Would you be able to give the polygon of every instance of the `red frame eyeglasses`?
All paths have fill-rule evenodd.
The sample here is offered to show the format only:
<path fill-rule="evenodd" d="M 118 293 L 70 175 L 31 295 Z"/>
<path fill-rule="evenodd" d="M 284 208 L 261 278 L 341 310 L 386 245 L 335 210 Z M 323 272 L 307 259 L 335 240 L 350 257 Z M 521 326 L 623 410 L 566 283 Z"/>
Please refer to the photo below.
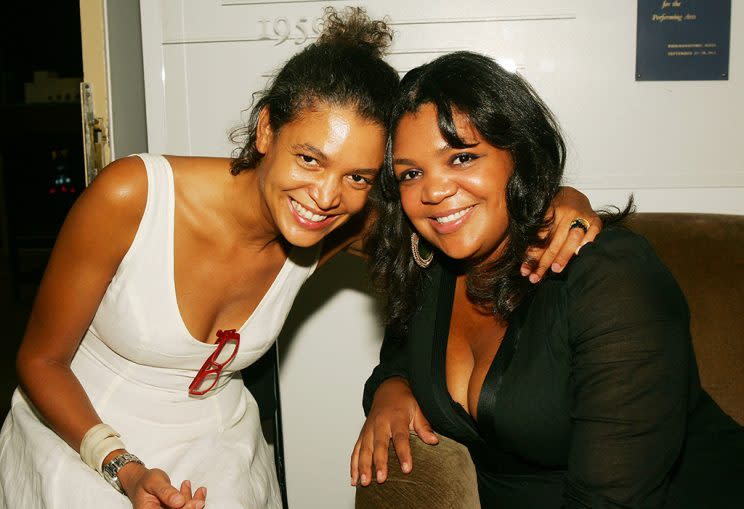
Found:
<path fill-rule="evenodd" d="M 214 388 L 218 381 L 223 368 L 233 360 L 237 354 L 240 341 L 240 334 L 234 329 L 228 330 L 218 330 L 217 334 L 218 340 L 216 348 L 206 360 L 189 386 L 189 394 L 195 396 L 202 396 Z M 229 358 L 222 362 L 216 361 L 225 346 L 229 341 L 235 341 L 235 348 Z M 213 381 L 206 388 L 200 387 L 208 376 L 213 376 Z"/>

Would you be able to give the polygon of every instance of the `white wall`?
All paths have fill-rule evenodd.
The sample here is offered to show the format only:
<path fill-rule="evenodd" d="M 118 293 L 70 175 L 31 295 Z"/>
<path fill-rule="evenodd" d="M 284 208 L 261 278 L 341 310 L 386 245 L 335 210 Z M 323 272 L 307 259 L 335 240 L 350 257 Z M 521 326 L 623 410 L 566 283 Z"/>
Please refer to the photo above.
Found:
<path fill-rule="evenodd" d="M 139 0 L 106 0 L 105 7 L 109 93 L 110 142 L 113 160 L 134 153 L 147 152 L 147 139 L 141 39 L 140 12 Z"/>
<path fill-rule="evenodd" d="M 362 386 L 366 378 L 376 364 L 382 335 L 375 303 L 367 291 L 366 268 L 362 259 L 343 253 L 321 268 L 300 292 L 279 340 L 280 376 L 286 469 L 290 508 L 318 508 L 353 507 L 354 490 L 350 485 L 349 457 L 364 418 L 361 403 Z"/>
<path fill-rule="evenodd" d="M 731 57 L 728 81 L 694 82 L 634 82 L 636 2 L 601 0 L 528 1 L 478 0 L 451 2 L 377 0 L 366 3 L 372 16 L 389 14 L 397 35 L 389 61 L 403 72 L 448 51 L 468 49 L 489 53 L 527 77 L 558 116 L 569 143 L 567 182 L 587 191 L 594 204 L 623 203 L 629 192 L 635 192 L 640 211 L 688 211 L 744 214 L 744 151 L 739 149 L 744 132 L 744 11 L 739 2 L 732 2 Z M 149 147 L 152 152 L 210 155 L 230 154 L 227 132 L 241 121 L 240 111 L 248 107 L 253 91 L 261 89 L 268 76 L 306 41 L 299 26 L 310 32 L 322 4 L 366 4 L 362 2 L 263 0 L 145 0 L 141 4 Z M 347 508 L 353 506 L 353 492 L 348 486 L 348 455 L 362 419 L 360 401 L 362 384 L 375 362 L 380 336 L 372 298 L 366 295 L 362 264 L 346 256 L 325 267 L 303 291 L 281 338 L 281 378 L 290 505 L 294 508 Z M 290 37 L 284 40 L 285 27 L 290 27 Z"/>

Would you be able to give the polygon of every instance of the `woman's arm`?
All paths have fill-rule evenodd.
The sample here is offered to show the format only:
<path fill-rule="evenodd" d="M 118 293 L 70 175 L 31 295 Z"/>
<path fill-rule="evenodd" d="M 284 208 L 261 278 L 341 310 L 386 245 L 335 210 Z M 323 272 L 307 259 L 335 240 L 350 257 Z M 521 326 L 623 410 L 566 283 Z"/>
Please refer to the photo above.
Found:
<path fill-rule="evenodd" d="M 100 421 L 81 386 L 70 369 L 71 360 L 120 262 L 132 241 L 144 209 L 147 187 L 145 171 L 132 171 L 133 161 L 124 160 L 115 162 L 101 174 L 72 207 L 58 236 L 34 303 L 17 359 L 17 368 L 21 386 L 57 434 L 77 451 L 85 431 Z"/>
<path fill-rule="evenodd" d="M 142 160 L 133 157 L 116 161 L 104 170 L 72 207 L 59 234 L 37 294 L 17 358 L 17 369 L 21 387 L 52 429 L 75 450 L 79 451 L 82 439 L 88 429 L 101 422 L 83 388 L 71 369 L 71 361 L 120 263 L 133 240 L 145 207 L 147 192 L 147 180 Z M 126 488 L 133 488 L 131 481 L 138 482 L 147 470 L 139 464 L 129 463 L 120 470 L 122 484 Z M 182 507 L 176 502 L 184 497 L 174 488 L 165 490 L 163 482 L 147 478 L 150 488 L 159 489 L 174 507 Z"/>
<path fill-rule="evenodd" d="M 573 426 L 562 507 L 573 509 L 595 507 L 620 508 L 645 508 L 664 507 L 668 480 L 683 444 L 688 406 L 691 367 L 692 360 L 688 310 L 683 296 L 671 275 L 644 241 L 626 232 L 610 234 L 604 241 L 589 248 L 581 265 L 573 268 L 567 277 L 567 304 L 572 357 L 571 372 L 573 402 L 571 412 Z"/>
<path fill-rule="evenodd" d="M 364 386 L 363 405 L 367 418 L 352 452 L 350 473 L 352 485 L 360 483 L 366 487 L 372 480 L 372 472 L 374 467 L 376 481 L 381 484 L 387 477 L 388 444 L 392 440 L 403 473 L 409 473 L 413 466 L 410 444 L 410 431 L 416 432 L 420 439 L 429 445 L 436 444 L 438 440 L 420 409 L 407 381 L 407 353 L 404 341 L 387 329 L 380 354 L 380 362 Z"/>
<path fill-rule="evenodd" d="M 412 470 L 413 466 L 410 444 L 410 431 L 415 432 L 421 440 L 430 445 L 436 444 L 438 440 L 429 423 L 422 413 L 406 379 L 399 377 L 392 377 L 385 380 L 375 392 L 370 410 L 353 450 L 351 460 L 351 482 L 354 487 L 358 483 L 364 486 L 369 485 L 373 478 L 373 470 L 376 482 L 381 483 L 387 479 L 387 471 L 388 447 L 391 439 L 403 472 L 408 473 Z"/>

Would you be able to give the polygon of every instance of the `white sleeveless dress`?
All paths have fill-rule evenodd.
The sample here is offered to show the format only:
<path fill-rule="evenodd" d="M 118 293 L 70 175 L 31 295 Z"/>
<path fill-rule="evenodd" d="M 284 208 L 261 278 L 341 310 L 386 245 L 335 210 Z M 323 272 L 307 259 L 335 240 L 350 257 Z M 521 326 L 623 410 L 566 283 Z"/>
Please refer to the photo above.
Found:
<path fill-rule="evenodd" d="M 258 408 L 250 392 L 244 387 L 239 370 L 254 362 L 273 345 L 300 287 L 316 268 L 320 247 L 294 248 L 267 293 L 239 331 L 241 336 L 238 354 L 226 368 L 217 387 L 201 399 L 188 396 L 189 383 L 215 347 L 193 338 L 184 324 L 177 305 L 174 282 L 174 188 L 172 171 L 165 157 L 143 154 L 149 182 L 146 209 L 132 244 L 108 288 L 71 364 L 100 418 L 120 432 L 128 450 L 139 456 L 148 467 L 163 468 L 177 488 L 183 479 L 191 479 L 193 487 L 207 486 L 207 506 L 216 509 L 274 508 L 282 506 L 272 457 L 261 432 Z M 21 389 L 13 394 L 12 407 L 0 433 L 0 508 L 17 509 L 132 508 L 128 499 L 116 491 L 45 424 Z"/>

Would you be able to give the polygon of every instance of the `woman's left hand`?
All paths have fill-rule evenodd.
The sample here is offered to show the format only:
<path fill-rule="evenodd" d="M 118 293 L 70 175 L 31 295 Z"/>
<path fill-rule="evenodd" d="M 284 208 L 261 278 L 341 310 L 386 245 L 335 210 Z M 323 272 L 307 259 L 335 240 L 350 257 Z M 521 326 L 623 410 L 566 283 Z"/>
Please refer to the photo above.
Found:
<path fill-rule="evenodd" d="M 529 279 L 533 283 L 538 283 L 549 269 L 556 273 L 561 272 L 573 256 L 578 254 L 581 247 L 587 243 L 593 241 L 602 228 L 602 221 L 592 208 L 588 198 L 581 192 L 571 187 L 561 187 L 555 198 L 549 211 L 549 216 L 554 214 L 551 229 L 545 233 L 550 239 L 546 248 L 531 248 L 528 252 L 528 258 L 537 261 L 537 267 L 532 271 L 528 263 L 524 263 L 521 268 L 521 274 Z M 577 218 L 583 219 L 590 225 L 585 233 L 581 227 L 570 227 Z"/>

